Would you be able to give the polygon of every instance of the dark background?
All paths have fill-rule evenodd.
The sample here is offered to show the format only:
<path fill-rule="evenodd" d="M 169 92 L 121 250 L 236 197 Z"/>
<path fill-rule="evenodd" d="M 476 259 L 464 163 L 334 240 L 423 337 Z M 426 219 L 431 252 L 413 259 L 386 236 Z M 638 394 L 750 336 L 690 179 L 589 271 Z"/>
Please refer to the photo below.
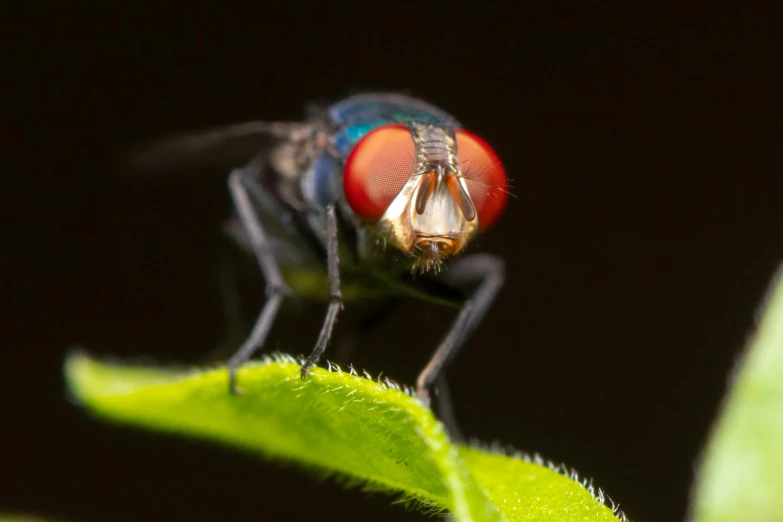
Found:
<path fill-rule="evenodd" d="M 569 465 L 593 479 L 636 520 L 680 520 L 684 516 L 695 463 L 717 409 L 729 370 L 752 327 L 757 305 L 783 253 L 783 212 L 780 188 L 779 50 L 770 17 L 752 11 L 568 9 L 542 7 L 513 10 L 474 5 L 321 8 L 256 2 L 250 10 L 172 9 L 104 10 L 67 8 L 5 13 L 3 115 L 10 118 L 3 146 L 2 265 L 3 317 L 0 508 L 74 521 L 199 520 L 418 520 L 388 497 L 341 490 L 335 483 L 211 444 L 103 424 L 67 401 L 60 368 L 66 351 L 77 343 L 95 354 L 148 355 L 160 362 L 200 363 L 222 341 L 226 328 L 218 290 L 219 226 L 231 211 L 223 172 L 147 184 L 126 180 L 106 157 L 119 147 L 173 131 L 255 119 L 299 119 L 305 101 L 337 99 L 356 90 L 407 90 L 449 111 L 495 146 L 513 180 L 513 195 L 502 221 L 472 248 L 498 253 L 508 261 L 509 280 L 485 322 L 449 371 L 458 415 L 465 432 L 488 442 L 494 439 Z M 414 303 L 399 310 L 359 341 L 354 364 L 411 384 L 449 322 L 450 311 Z M 271 336 L 270 347 L 306 353 L 319 331 L 322 308 L 286 314 Z M 249 317 L 260 301 L 261 282 L 251 275 L 243 286 Z M 344 337 L 357 318 L 349 306 L 335 335 Z"/>

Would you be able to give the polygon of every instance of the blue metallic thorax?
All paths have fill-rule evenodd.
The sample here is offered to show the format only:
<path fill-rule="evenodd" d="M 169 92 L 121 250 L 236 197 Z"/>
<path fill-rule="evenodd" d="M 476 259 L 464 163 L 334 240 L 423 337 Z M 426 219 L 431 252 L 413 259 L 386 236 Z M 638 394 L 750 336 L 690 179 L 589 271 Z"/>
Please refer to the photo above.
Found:
<path fill-rule="evenodd" d="M 378 93 L 353 96 L 330 106 L 327 113 L 336 130 L 330 138 L 331 150 L 324 150 L 314 159 L 302 182 L 302 190 L 305 198 L 319 206 L 324 207 L 342 198 L 342 167 L 356 143 L 369 132 L 381 126 L 394 123 L 409 124 L 413 122 L 438 125 L 449 128 L 460 127 L 459 122 L 449 114 L 432 105 L 408 96 L 397 94 Z"/>
<path fill-rule="evenodd" d="M 349 154 L 355 144 L 365 135 L 372 130 L 380 126 L 393 123 L 399 123 L 406 124 L 412 122 L 441 125 L 447 127 L 455 127 L 459 124 L 451 115 L 431 105 L 411 97 L 397 94 L 366 94 L 352 97 L 331 106 L 328 111 L 329 115 L 333 122 L 339 126 L 339 131 L 335 134 L 333 143 L 335 147 L 344 158 Z"/>

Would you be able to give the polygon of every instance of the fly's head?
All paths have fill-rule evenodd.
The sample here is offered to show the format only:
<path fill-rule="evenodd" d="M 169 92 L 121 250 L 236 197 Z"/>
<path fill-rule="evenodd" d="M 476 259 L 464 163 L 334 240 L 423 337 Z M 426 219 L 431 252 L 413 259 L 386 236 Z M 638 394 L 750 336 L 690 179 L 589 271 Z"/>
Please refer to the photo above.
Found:
<path fill-rule="evenodd" d="M 434 125 L 412 124 L 389 124 L 373 130 L 359 141 L 347 159 L 344 172 L 344 187 L 347 202 L 357 216 L 374 227 L 376 235 L 390 245 L 417 258 L 416 266 L 423 270 L 438 269 L 444 260 L 460 252 L 475 235 L 493 225 L 500 216 L 507 200 L 507 177 L 495 152 L 480 137 L 461 129 L 454 130 Z"/>

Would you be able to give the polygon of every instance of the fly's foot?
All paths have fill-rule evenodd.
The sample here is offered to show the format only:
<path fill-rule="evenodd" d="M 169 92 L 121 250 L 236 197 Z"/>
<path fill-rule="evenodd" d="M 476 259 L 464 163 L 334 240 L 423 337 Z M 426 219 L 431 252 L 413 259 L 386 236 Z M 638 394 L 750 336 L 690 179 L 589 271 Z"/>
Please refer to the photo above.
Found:
<path fill-rule="evenodd" d="M 237 369 L 230 366 L 229 371 L 229 393 L 232 395 L 243 395 L 245 392 L 245 390 L 238 386 L 236 382 L 236 375 Z"/>
<path fill-rule="evenodd" d="M 430 397 L 429 390 L 424 386 L 420 383 L 418 383 L 416 389 L 416 395 L 424 406 L 428 408 L 430 407 Z"/>
<path fill-rule="evenodd" d="M 310 371 L 311 369 L 314 365 L 312 362 L 308 361 L 302 365 L 300 373 L 302 381 L 303 380 L 304 380 L 310 375 Z"/>

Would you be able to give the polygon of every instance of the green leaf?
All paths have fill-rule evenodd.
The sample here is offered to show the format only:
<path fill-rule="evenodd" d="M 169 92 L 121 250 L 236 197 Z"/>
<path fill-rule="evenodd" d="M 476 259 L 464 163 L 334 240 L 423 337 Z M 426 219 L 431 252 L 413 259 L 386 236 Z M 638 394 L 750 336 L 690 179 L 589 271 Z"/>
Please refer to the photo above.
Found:
<path fill-rule="evenodd" d="M 315 368 L 306 380 L 299 378 L 299 363 L 284 355 L 245 366 L 237 376 L 245 394 L 237 396 L 229 395 L 226 369 L 178 371 L 100 363 L 83 355 L 73 355 L 66 361 L 66 375 L 73 394 L 96 414 L 116 421 L 224 442 L 269 458 L 285 460 L 326 473 L 342 475 L 372 488 L 398 494 L 433 511 L 449 511 L 457 521 L 571 521 L 617 521 L 617 517 L 582 484 L 545 465 L 451 444 L 440 423 L 415 397 L 390 381 L 375 381 L 346 372 Z"/>
<path fill-rule="evenodd" d="M 756 334 L 733 376 L 729 394 L 705 452 L 695 491 L 692 519 L 697 522 L 783 521 L 783 267 L 781 267 L 768 295 L 765 313 Z"/>
<path fill-rule="evenodd" d="M 611 502 L 601 490 L 593 488 L 589 481 L 579 484 L 575 471 L 543 461 L 538 457 L 532 459 L 524 454 L 514 457 L 483 451 L 476 448 L 461 446 L 460 453 L 475 479 L 508 521 L 607 521 L 628 520 L 617 505 L 613 510 L 603 504 L 604 500 Z M 601 503 L 597 502 L 595 495 L 599 496 Z"/>

